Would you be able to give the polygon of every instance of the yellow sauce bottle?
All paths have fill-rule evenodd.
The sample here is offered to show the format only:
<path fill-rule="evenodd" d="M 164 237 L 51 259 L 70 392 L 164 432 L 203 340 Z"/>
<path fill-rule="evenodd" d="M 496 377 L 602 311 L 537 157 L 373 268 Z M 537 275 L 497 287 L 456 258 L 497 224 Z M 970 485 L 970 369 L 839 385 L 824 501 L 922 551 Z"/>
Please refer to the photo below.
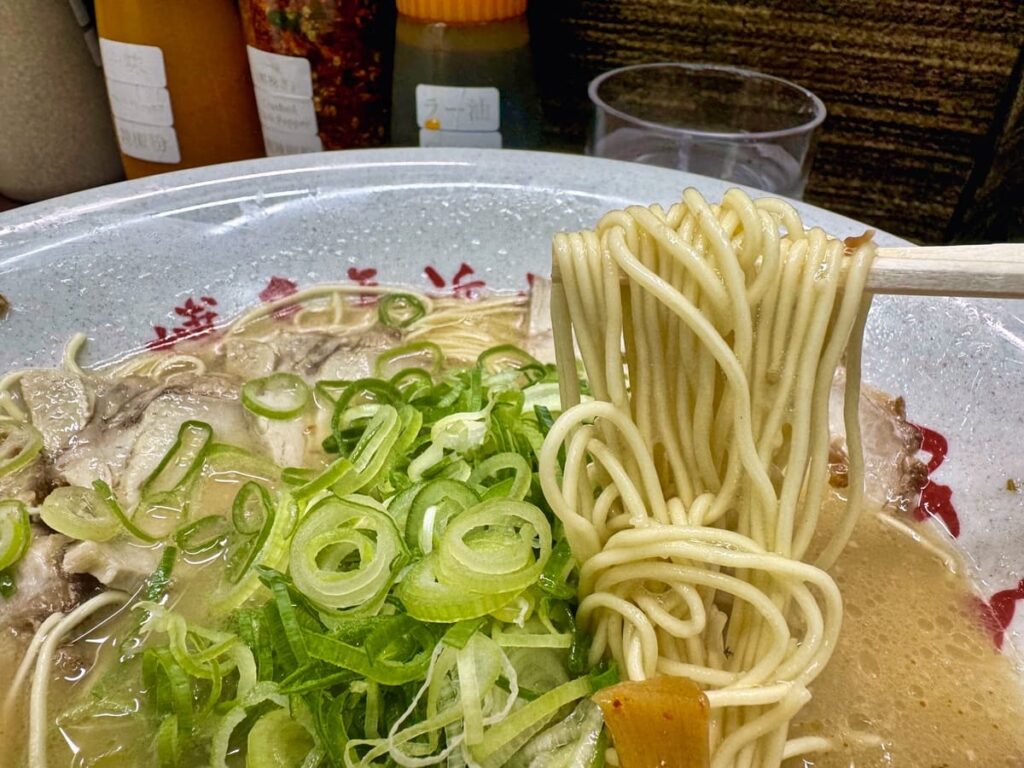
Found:
<path fill-rule="evenodd" d="M 502 148 L 536 148 L 540 137 L 540 111 L 531 58 L 529 29 L 526 17 L 528 0 L 398 0 L 392 119 L 392 141 L 398 146 Z"/>
<path fill-rule="evenodd" d="M 148 0 L 96 0 L 97 23 L 107 88 L 126 174 L 133 178 L 180 169 L 264 156 L 264 149 L 237 7 L 233 0 L 176 0 L 167 3 Z"/>

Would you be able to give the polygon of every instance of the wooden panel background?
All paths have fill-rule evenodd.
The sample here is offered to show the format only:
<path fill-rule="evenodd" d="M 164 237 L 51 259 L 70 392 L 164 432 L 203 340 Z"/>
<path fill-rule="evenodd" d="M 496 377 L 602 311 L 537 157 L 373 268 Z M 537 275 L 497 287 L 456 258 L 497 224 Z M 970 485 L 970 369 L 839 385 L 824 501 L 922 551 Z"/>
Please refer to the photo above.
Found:
<path fill-rule="evenodd" d="M 806 199 L 915 239 L 932 242 L 966 238 L 1001 239 L 1021 226 L 1024 206 L 1024 95 L 1021 79 L 1024 8 L 1019 0 L 806 0 L 754 2 L 711 0 L 534 0 L 530 11 L 550 147 L 581 151 L 589 116 L 586 83 L 598 73 L 620 65 L 667 60 L 719 62 L 749 67 L 794 80 L 814 90 L 826 103 L 830 113 L 821 133 Z"/>

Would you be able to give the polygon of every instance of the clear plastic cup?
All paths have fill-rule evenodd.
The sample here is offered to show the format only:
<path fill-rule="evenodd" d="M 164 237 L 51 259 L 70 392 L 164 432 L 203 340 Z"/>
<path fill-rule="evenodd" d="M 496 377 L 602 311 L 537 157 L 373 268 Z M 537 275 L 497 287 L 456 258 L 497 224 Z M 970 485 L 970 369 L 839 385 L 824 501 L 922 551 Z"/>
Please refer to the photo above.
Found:
<path fill-rule="evenodd" d="M 658 63 L 625 67 L 602 74 L 590 83 L 589 94 L 596 110 L 586 150 L 590 155 L 667 167 L 727 180 L 794 198 L 801 198 L 811 165 L 816 132 L 827 114 L 823 102 L 809 90 L 783 79 L 750 70 L 714 64 Z"/>

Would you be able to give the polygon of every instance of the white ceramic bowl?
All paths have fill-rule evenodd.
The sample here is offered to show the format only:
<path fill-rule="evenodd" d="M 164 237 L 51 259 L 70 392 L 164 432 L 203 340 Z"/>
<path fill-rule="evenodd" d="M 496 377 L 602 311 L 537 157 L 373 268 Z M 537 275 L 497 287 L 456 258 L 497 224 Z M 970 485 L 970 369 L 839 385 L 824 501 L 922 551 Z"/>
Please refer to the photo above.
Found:
<path fill-rule="evenodd" d="M 325 281 L 395 282 L 469 294 L 479 288 L 526 288 L 528 274 L 548 270 L 551 235 L 559 229 L 591 227 L 603 212 L 631 203 L 674 202 L 684 187 L 694 185 L 710 198 L 719 198 L 729 185 L 719 181 L 651 167 L 564 155 L 456 150 L 384 150 L 320 154 L 246 162 L 178 173 L 92 190 L 0 215 L 0 287 L 13 309 L 0 324 L 0 370 L 56 364 L 65 341 L 80 330 L 90 337 L 89 357 L 95 362 L 227 319 L 257 301 L 275 276 L 303 286 Z M 1024 494 L 1006 491 L 1007 478 L 1024 478 L 1024 303 L 952 299 L 878 298 L 869 321 L 865 356 L 867 382 L 906 397 L 910 420 L 946 435 L 949 453 L 930 478 L 939 497 L 948 486 L 958 516 L 960 545 L 975 563 L 983 596 L 1009 591 L 1002 599 L 1010 604 L 1024 573 Z M 806 221 L 840 236 L 860 234 L 867 225 L 806 205 L 797 205 Z M 1024 600 L 1007 637 L 1024 648 Z M 883 233 L 882 243 L 898 242 Z"/>

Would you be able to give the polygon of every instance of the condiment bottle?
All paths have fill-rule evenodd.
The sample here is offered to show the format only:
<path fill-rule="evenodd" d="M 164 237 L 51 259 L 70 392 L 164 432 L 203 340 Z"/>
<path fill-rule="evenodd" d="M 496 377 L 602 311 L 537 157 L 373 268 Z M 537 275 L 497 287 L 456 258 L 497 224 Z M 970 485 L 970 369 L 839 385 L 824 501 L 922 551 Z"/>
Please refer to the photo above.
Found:
<path fill-rule="evenodd" d="M 390 0 L 240 0 L 248 52 L 267 155 L 279 155 L 314 151 L 381 146 L 388 140 L 395 7 Z"/>
<path fill-rule="evenodd" d="M 392 127 L 393 142 L 398 145 L 530 148 L 538 144 L 540 133 L 540 112 L 531 59 L 529 29 L 526 18 L 527 0 L 398 0 Z"/>
<path fill-rule="evenodd" d="M 92 20 L 86 7 L 78 0 L 0 0 L 0 194 L 13 199 L 30 202 L 116 181 L 124 177 L 107 104 Z"/>
<path fill-rule="evenodd" d="M 127 177 L 131 178 L 179 169 L 264 156 L 264 152 L 237 7 L 233 0 L 176 0 L 167 3 L 148 0 L 96 0 L 97 21 L 107 87 Z"/>

